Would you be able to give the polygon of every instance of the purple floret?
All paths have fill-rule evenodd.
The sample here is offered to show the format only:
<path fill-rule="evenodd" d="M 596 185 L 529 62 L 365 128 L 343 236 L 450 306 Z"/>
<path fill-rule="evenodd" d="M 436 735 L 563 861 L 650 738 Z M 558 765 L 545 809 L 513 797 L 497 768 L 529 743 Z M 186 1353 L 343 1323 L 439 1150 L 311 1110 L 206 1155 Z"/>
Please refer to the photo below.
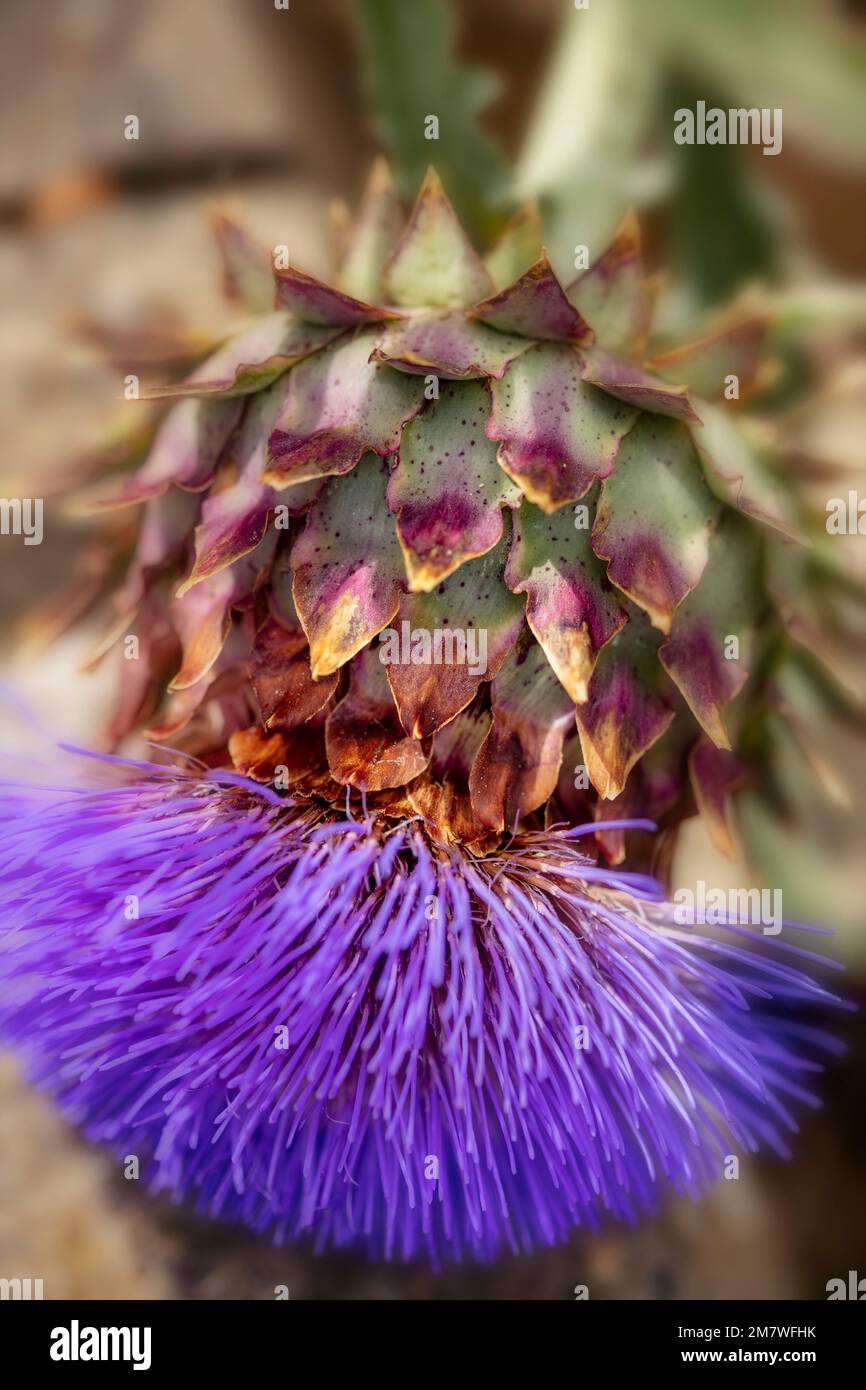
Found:
<path fill-rule="evenodd" d="M 0 1029 L 73 1123 L 121 1156 L 137 1154 L 149 1185 L 284 1241 L 310 1237 L 317 1248 L 353 1249 L 373 1258 L 486 1259 L 555 1242 L 607 1215 L 630 1222 L 654 1207 L 666 1187 L 695 1196 L 723 1174 L 725 1156 L 765 1147 L 784 1155 L 798 1105 L 813 1103 L 809 1081 L 831 1039 L 801 1019 L 835 1000 L 791 961 L 806 954 L 784 943 L 725 928 L 709 934 L 677 925 L 654 880 L 599 866 L 580 848 L 582 831 L 522 833 L 500 852 L 481 859 L 432 843 L 420 821 L 397 824 L 291 804 L 251 783 L 221 774 L 112 767 L 103 786 L 0 788 L 6 828 L 0 853 Z"/>

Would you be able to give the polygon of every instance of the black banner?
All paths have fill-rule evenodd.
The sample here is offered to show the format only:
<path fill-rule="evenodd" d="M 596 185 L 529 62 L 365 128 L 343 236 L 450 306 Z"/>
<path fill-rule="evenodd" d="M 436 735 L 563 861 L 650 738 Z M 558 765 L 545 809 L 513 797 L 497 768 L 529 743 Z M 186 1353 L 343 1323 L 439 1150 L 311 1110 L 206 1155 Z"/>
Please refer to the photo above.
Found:
<path fill-rule="evenodd" d="M 357 1373 L 361 1357 L 365 1378 L 392 1379 L 395 1365 L 388 1346 L 398 1353 L 408 1330 L 430 1338 L 430 1352 L 445 1352 L 441 1303 L 420 1314 L 421 1322 L 412 1326 L 406 1303 L 392 1319 L 383 1305 L 278 1301 L 272 1302 L 0 1302 L 0 1326 L 6 1362 L 59 1379 L 109 1372 L 158 1376 L 179 1371 L 262 1374 L 265 1367 L 283 1365 L 288 1378 L 299 1374 L 298 1352 L 305 1366 L 322 1352 L 321 1368 L 332 1379 L 345 1355 L 347 1370 Z M 512 1305 L 501 1324 L 492 1304 L 474 1304 L 455 1316 L 464 1366 L 474 1353 L 484 1367 L 486 1378 L 500 1356 L 513 1374 L 516 1355 L 549 1364 L 550 1354 L 566 1356 L 573 1371 L 603 1362 L 612 1376 L 625 1369 L 656 1373 L 678 1367 L 697 1369 L 707 1365 L 811 1368 L 823 1375 L 850 1365 L 862 1342 L 864 1317 L 857 1301 L 841 1300 L 822 1302 L 597 1302 L 576 1300 L 570 1308 L 541 1310 L 536 1303 L 517 1315 Z"/>

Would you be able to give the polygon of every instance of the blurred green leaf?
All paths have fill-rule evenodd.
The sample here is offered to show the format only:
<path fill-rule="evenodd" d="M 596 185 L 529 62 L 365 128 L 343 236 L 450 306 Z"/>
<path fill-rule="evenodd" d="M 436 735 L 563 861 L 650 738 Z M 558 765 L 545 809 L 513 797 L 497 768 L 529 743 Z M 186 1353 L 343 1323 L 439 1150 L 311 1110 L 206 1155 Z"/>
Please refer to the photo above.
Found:
<path fill-rule="evenodd" d="M 754 280 L 773 281 L 776 272 L 778 243 L 770 211 L 754 184 L 748 164 L 739 148 L 723 145 L 711 148 L 695 145 L 675 146 L 677 195 L 669 210 L 671 259 L 680 289 L 690 295 L 697 311 L 732 297 L 742 285 Z M 671 84 L 665 106 L 672 112 L 681 107 L 694 109 L 698 98 L 706 99 L 708 107 L 722 104 L 706 92 Z"/>
<path fill-rule="evenodd" d="M 853 847 L 831 846 L 816 840 L 808 826 L 794 826 L 778 816 L 776 809 L 755 792 L 746 792 L 739 800 L 740 824 L 749 859 L 765 885 L 782 888 L 784 917 L 834 929 L 838 933 L 831 952 L 850 963 L 866 964 L 866 936 L 863 931 L 866 881 L 862 860 Z"/>
<path fill-rule="evenodd" d="M 546 244 L 556 270 L 570 279 L 574 274 L 574 247 L 586 244 L 592 261 L 603 251 L 630 204 L 642 201 L 664 183 L 664 167 L 646 161 L 646 142 L 655 107 L 658 68 L 646 46 L 645 21 L 628 0 L 606 0 L 585 10 L 567 9 L 514 177 L 517 198 L 537 197 L 542 207 Z"/>
<path fill-rule="evenodd" d="M 852 24 L 822 0 L 672 0 L 655 0 L 652 9 L 654 23 L 669 57 L 695 75 L 703 74 L 716 91 L 722 91 L 738 105 L 782 108 L 784 130 L 822 156 L 838 162 L 859 162 L 866 158 L 866 37 L 861 27 Z"/>
<path fill-rule="evenodd" d="M 506 166 L 497 149 L 476 123 L 478 115 L 494 94 L 496 81 L 485 72 L 458 64 L 454 56 L 454 25 L 451 5 L 444 0 L 357 0 L 354 8 L 362 43 L 368 98 L 377 135 L 394 166 L 395 178 L 403 198 L 409 203 L 417 192 L 428 165 L 434 164 L 458 213 L 481 242 L 488 242 L 501 226 L 508 185 Z M 439 120 L 438 140 L 425 138 L 425 121 L 432 116 Z"/>
<path fill-rule="evenodd" d="M 772 316 L 773 347 L 784 345 L 787 340 L 796 340 L 805 333 L 816 334 L 824 330 L 832 333 L 862 331 L 866 328 L 866 287 L 854 282 L 818 280 L 808 284 L 800 284 L 785 288 L 768 297 L 767 304 Z"/>
<path fill-rule="evenodd" d="M 866 159 L 866 35 L 819 0 L 624 0 L 604 0 L 584 11 L 567 7 L 514 177 L 517 197 L 538 197 L 544 216 L 546 242 L 559 273 L 571 271 L 574 245 L 587 244 L 592 261 L 603 249 L 627 207 L 665 199 L 671 214 L 673 298 L 663 311 L 679 322 L 697 317 L 751 279 L 774 277 L 776 254 L 796 242 L 796 229 L 785 225 L 785 198 L 740 149 L 676 146 L 673 140 L 673 111 L 700 98 L 709 105 L 783 108 L 783 134 L 827 159 L 851 163 Z"/>

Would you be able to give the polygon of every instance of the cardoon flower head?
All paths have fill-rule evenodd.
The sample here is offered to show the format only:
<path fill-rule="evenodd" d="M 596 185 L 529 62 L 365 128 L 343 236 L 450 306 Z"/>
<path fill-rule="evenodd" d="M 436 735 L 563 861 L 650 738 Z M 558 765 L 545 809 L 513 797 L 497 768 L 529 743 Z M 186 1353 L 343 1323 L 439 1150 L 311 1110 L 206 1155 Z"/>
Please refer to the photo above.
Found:
<path fill-rule="evenodd" d="M 792 963 L 793 946 L 757 950 L 729 931 L 716 938 L 673 925 L 672 912 L 652 878 L 598 866 L 582 847 L 593 826 L 521 833 L 501 851 L 477 857 L 431 839 L 419 818 L 387 824 L 370 812 L 342 815 L 298 805 L 232 775 L 141 768 L 139 776 L 71 792 L 49 787 L 6 792 L 9 828 L 2 852 L 4 1031 L 22 1050 L 35 1081 L 52 1089 L 65 1113 L 92 1139 L 140 1159 L 142 1177 L 209 1212 L 272 1234 L 381 1257 L 484 1258 L 554 1242 L 606 1215 L 632 1221 L 654 1206 L 665 1185 L 694 1196 L 721 1174 L 726 1156 L 766 1146 L 785 1154 L 793 1103 L 810 1101 L 809 1080 L 826 1039 L 790 1018 L 831 998 Z"/>
<path fill-rule="evenodd" d="M 445 840 L 478 843 L 511 831 L 526 815 L 613 820 L 648 815 L 670 829 L 698 809 L 717 845 L 730 852 L 740 791 L 747 779 L 787 814 L 772 762 L 785 738 L 809 740 L 809 722 L 843 706 L 833 649 L 851 605 L 831 547 L 801 545 L 808 522 L 774 460 L 770 427 L 747 412 L 762 382 L 769 318 L 762 310 L 730 315 L 681 348 L 655 335 L 636 219 L 628 217 L 610 247 L 568 285 L 553 272 L 532 211 L 520 213 L 484 260 L 470 243 L 432 170 L 406 221 L 383 165 L 377 166 L 332 287 L 285 263 L 284 244 L 272 256 L 226 216 L 215 222 L 227 294 L 249 317 L 182 381 L 145 382 L 144 401 L 132 402 L 128 473 L 101 502 L 114 516 L 110 570 L 123 563 L 115 519 L 141 517 L 99 655 L 134 638 L 139 659 L 126 661 L 109 737 L 116 744 L 135 731 L 268 782 L 280 766 L 293 793 L 337 800 L 347 789 L 387 792 L 437 825 Z M 471 759 L 465 795 L 455 797 L 443 773 L 455 745 Z M 626 836 L 616 828 L 595 837 L 608 862 L 622 862 Z M 125 461 L 116 440 L 109 459 L 114 476 Z M 92 554 L 84 587 L 94 594 Z"/>
<path fill-rule="evenodd" d="M 648 866 L 653 822 L 669 833 L 697 808 L 719 845 L 730 848 L 737 792 L 749 778 L 784 804 L 763 753 L 793 711 L 793 679 L 823 693 L 834 674 L 823 663 L 840 609 L 828 564 L 814 606 L 800 610 L 799 518 L 741 401 L 758 385 L 764 316 L 734 317 L 680 350 L 654 339 L 637 227 L 629 218 L 608 250 L 569 286 L 558 280 L 526 212 L 482 261 L 431 172 L 406 224 L 382 167 L 377 169 L 333 288 L 267 255 L 232 221 L 217 222 L 228 293 L 251 316 L 185 379 L 149 388 L 152 412 L 132 434 L 131 470 L 105 505 L 143 508 L 102 650 L 123 639 L 122 687 L 107 739 L 113 748 L 138 731 L 186 758 L 186 767 L 112 764 L 103 784 L 7 789 L 1 896 L 3 1027 L 84 1133 L 140 1160 L 151 1184 L 275 1236 L 389 1257 L 478 1258 L 555 1241 L 607 1215 L 633 1221 L 668 1186 L 694 1195 L 721 1173 L 724 1157 L 764 1145 L 781 1153 L 826 1038 L 797 1017 L 831 998 L 796 967 L 797 948 L 731 925 L 710 933 L 680 926 Z"/>

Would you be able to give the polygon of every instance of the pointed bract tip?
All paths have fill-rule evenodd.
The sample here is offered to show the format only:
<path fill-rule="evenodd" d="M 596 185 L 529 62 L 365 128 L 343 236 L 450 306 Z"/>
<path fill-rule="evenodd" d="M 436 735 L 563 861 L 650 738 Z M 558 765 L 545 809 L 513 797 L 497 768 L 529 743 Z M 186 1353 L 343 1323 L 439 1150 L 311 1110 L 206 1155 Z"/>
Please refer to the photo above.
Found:
<path fill-rule="evenodd" d="M 345 200 L 339 196 L 330 200 L 327 210 L 328 221 L 332 231 L 336 236 L 340 250 L 344 249 L 351 235 L 352 220 L 350 210 Z"/>
<path fill-rule="evenodd" d="M 242 213 L 234 202 L 214 200 L 207 205 L 205 211 L 207 220 L 214 235 L 221 239 L 226 236 L 240 233 L 246 235 L 248 231 L 244 223 Z"/>
<path fill-rule="evenodd" d="M 379 196 L 395 193 L 395 186 L 390 164 L 383 155 L 377 155 L 372 163 L 365 190 L 365 196 Z"/>
<path fill-rule="evenodd" d="M 636 209 L 630 205 L 618 226 L 610 245 L 610 250 L 621 247 L 629 246 L 638 251 L 641 246 L 641 225 Z"/>
<path fill-rule="evenodd" d="M 449 202 L 441 179 L 434 165 L 430 164 L 427 168 L 418 194 L 417 201 L 433 198 L 439 198 Z"/>

